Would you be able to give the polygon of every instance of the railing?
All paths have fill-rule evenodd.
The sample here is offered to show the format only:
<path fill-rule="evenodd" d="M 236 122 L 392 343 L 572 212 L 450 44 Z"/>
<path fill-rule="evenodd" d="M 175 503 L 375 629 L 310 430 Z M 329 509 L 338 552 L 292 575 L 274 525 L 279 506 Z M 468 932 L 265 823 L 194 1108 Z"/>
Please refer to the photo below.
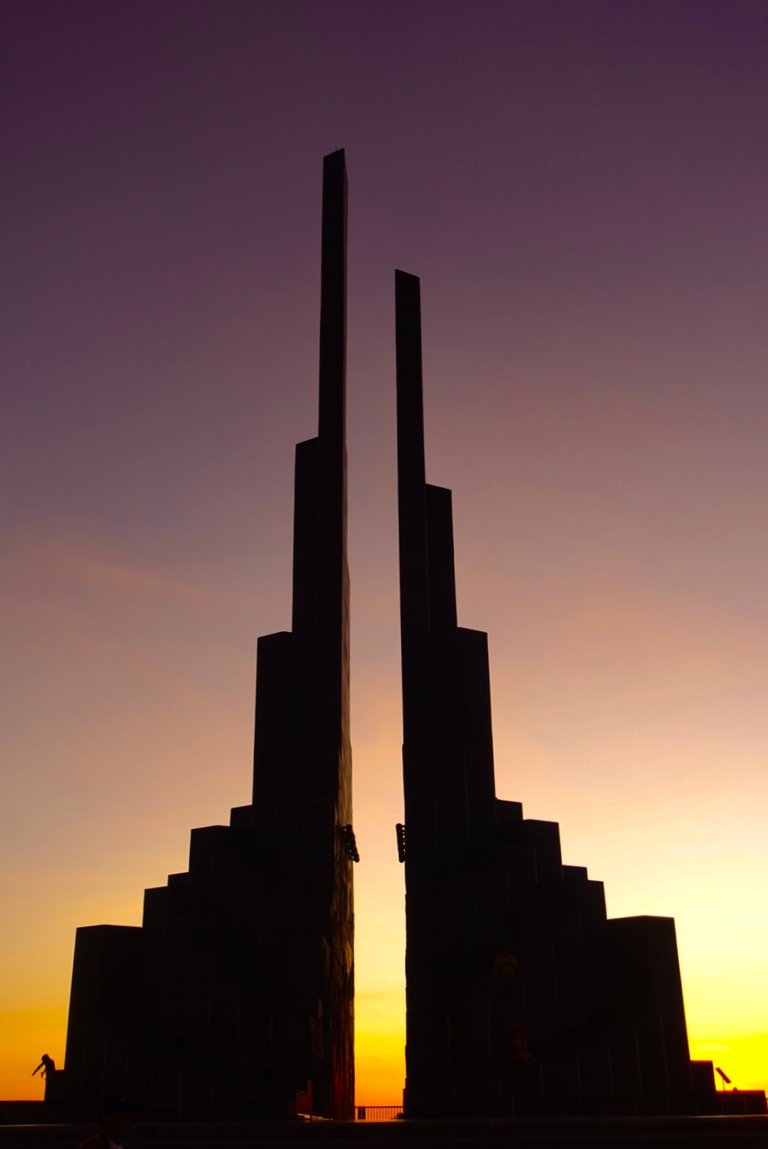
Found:
<path fill-rule="evenodd" d="M 390 1105 L 384 1106 L 378 1105 L 372 1106 L 370 1105 L 356 1106 L 356 1121 L 390 1121 L 402 1118 L 403 1112 L 403 1105 Z"/>

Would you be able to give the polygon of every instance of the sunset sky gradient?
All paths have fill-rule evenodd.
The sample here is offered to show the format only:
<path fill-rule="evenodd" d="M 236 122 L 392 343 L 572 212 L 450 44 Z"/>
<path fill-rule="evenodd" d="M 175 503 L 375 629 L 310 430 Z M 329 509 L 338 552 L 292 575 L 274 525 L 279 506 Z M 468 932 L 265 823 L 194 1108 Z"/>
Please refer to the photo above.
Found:
<path fill-rule="evenodd" d="M 428 481 L 453 488 L 460 623 L 489 631 L 498 794 L 522 801 L 528 816 L 560 821 L 564 860 L 605 881 L 609 913 L 675 916 L 692 1054 L 716 1060 L 740 1088 L 768 1086 L 768 650 L 767 375 L 768 4 L 753 0 L 4 0 L 0 12 L 4 163 L 2 417 L 0 920 L 2 924 L 0 1098 L 41 1096 L 31 1072 L 45 1049 L 62 1065 L 74 935 L 77 925 L 140 922 L 142 890 L 185 868 L 190 828 L 221 822 L 250 795 L 256 636 L 289 627 L 294 443 L 316 434 L 321 156 L 344 145 L 350 181 L 348 411 L 355 828 L 362 861 L 356 868 L 358 1101 L 395 1104 L 403 1085 L 403 879 L 393 829 L 402 816 L 394 417 L 394 266 L 422 276 Z"/>

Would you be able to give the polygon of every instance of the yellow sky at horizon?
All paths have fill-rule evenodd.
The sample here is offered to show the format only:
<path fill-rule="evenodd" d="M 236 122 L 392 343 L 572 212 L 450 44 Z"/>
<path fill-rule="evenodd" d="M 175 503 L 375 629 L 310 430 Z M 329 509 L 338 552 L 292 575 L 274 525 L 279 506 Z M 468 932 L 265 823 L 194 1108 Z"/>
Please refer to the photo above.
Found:
<path fill-rule="evenodd" d="M 356 995 L 356 1104 L 391 1105 L 401 1103 L 404 1077 L 404 991 L 399 987 L 386 991 L 362 991 Z M 59 1067 L 63 1067 L 67 1002 L 56 1006 L 36 1006 L 0 1014 L 0 1030 L 4 1034 L 0 1059 L 0 1100 L 42 1099 L 42 1088 L 39 1079 L 30 1077 L 43 1051 L 51 1053 Z M 712 1061 L 723 1067 L 739 1089 L 768 1089 L 768 1075 L 765 1070 L 768 1051 L 768 1032 L 751 1032 L 742 1025 L 730 1028 L 709 1023 L 700 1032 L 692 1009 L 688 1006 L 689 1041 L 692 1058 Z"/>

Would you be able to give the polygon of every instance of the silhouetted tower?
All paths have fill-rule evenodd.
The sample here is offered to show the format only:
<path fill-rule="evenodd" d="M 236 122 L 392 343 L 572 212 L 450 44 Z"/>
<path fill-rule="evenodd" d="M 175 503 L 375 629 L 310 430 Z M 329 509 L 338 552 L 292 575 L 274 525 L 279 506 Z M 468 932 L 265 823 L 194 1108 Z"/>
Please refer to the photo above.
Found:
<path fill-rule="evenodd" d="M 261 637 L 258 643 L 253 805 L 233 809 L 230 825 L 192 830 L 189 871 L 170 876 L 166 886 L 146 891 L 142 928 L 91 926 L 77 931 L 63 1092 L 72 1104 L 93 1110 L 101 1097 L 117 1091 L 159 1116 L 197 1118 L 293 1115 L 304 1112 L 339 1118 L 353 1117 L 353 861 L 358 859 L 352 824 L 349 718 L 349 597 L 346 540 L 346 465 L 345 420 L 347 183 L 343 150 L 324 160 L 318 436 L 296 447 L 292 631 Z"/>
<path fill-rule="evenodd" d="M 419 279 L 398 270 L 396 280 L 398 466 L 405 815 L 404 852 L 406 880 L 406 1117 L 501 1116 L 518 1113 L 681 1112 L 712 1108 L 713 1079 L 711 1063 L 690 1063 L 673 919 L 647 917 L 607 921 L 602 883 L 589 880 L 585 868 L 562 865 L 558 824 L 524 819 L 521 804 L 495 798 L 487 635 L 457 626 L 450 492 L 425 482 Z"/>

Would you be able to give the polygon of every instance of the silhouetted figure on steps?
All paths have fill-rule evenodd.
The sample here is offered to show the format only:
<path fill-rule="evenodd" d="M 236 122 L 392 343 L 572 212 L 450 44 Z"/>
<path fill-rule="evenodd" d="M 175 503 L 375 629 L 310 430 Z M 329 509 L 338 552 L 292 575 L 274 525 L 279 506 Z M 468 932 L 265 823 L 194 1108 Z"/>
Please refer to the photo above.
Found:
<path fill-rule="evenodd" d="M 55 1062 L 47 1053 L 43 1053 L 40 1063 L 31 1075 L 34 1076 L 42 1070 L 41 1077 L 44 1080 L 50 1076 L 51 1078 L 55 1070 Z"/>

